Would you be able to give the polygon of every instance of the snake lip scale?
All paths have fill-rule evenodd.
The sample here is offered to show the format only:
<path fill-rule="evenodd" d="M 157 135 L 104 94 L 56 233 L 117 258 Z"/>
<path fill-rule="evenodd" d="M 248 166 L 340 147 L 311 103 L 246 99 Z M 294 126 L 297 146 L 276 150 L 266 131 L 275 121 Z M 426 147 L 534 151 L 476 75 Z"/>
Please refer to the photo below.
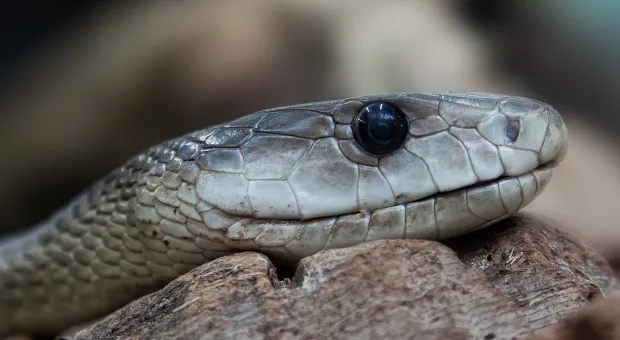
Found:
<path fill-rule="evenodd" d="M 552 169 L 564 159 L 568 146 L 568 134 L 561 116 L 549 105 L 532 99 L 491 93 L 387 93 L 275 108 L 257 112 L 229 122 L 192 132 L 144 150 L 105 176 L 44 221 L 18 234 L 0 240 L 0 335 L 15 332 L 52 336 L 72 326 L 101 317 L 206 262 L 239 251 L 251 250 L 261 252 L 278 261 L 295 261 L 325 249 L 342 248 L 374 240 L 396 238 L 447 239 L 487 227 L 519 211 L 538 196 L 551 178 Z"/>

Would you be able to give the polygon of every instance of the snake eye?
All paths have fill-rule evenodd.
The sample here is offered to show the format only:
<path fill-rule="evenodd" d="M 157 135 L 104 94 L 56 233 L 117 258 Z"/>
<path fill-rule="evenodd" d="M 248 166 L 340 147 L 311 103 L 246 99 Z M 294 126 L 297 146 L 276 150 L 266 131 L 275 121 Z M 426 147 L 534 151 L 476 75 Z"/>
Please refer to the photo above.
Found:
<path fill-rule="evenodd" d="M 385 155 L 395 151 L 401 147 L 407 137 L 408 131 L 408 121 L 406 116 L 392 104 L 384 102 L 375 102 L 364 106 L 355 116 L 352 123 L 352 128 L 355 139 L 361 148 L 374 155 Z"/>

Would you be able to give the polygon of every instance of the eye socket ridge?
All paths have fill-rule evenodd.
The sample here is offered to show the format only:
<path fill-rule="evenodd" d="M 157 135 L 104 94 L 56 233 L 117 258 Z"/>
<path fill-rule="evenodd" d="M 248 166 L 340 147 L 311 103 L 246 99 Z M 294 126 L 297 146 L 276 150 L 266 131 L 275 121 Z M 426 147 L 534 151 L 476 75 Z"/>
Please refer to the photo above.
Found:
<path fill-rule="evenodd" d="M 408 132 L 408 120 L 405 114 L 397 107 L 391 103 L 379 101 L 368 103 L 359 110 L 353 120 L 352 125 L 353 134 L 356 141 L 361 148 L 370 153 L 376 155 L 386 155 L 395 151 L 401 147 L 406 139 Z"/>

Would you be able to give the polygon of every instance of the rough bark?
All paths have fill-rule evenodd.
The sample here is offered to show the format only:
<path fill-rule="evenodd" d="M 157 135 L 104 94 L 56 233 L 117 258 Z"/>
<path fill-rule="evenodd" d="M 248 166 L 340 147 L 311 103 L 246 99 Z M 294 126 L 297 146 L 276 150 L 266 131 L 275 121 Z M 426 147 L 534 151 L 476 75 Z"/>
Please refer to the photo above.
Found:
<path fill-rule="evenodd" d="M 536 340 L 564 340 L 591 339 L 616 340 L 620 339 L 620 292 L 614 292 L 606 298 L 598 300 L 593 306 L 584 308 L 572 314 L 555 325 L 548 327 L 537 332 Z"/>
<path fill-rule="evenodd" d="M 588 306 L 618 287 L 618 282 L 609 266 L 593 249 L 550 226 L 544 220 L 528 215 L 519 215 L 491 228 L 443 243 L 418 240 L 388 240 L 372 242 L 349 248 L 325 251 L 302 260 L 291 279 L 279 280 L 273 263 L 265 256 L 252 251 L 222 258 L 201 266 L 172 282 L 160 291 L 133 302 L 102 320 L 70 334 L 64 335 L 64 339 L 272 339 L 368 339 L 391 338 L 424 339 L 526 339 L 534 336 L 536 330 L 552 326 L 581 307 Z"/>

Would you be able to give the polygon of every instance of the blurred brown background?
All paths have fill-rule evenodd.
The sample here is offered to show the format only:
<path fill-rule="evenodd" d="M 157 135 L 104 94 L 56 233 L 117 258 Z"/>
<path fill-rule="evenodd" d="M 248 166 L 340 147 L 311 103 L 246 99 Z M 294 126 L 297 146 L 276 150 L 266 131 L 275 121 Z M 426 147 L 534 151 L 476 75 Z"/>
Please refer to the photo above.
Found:
<path fill-rule="evenodd" d="M 337 0 L 297 1 L 293 0 L 113 1 L 21 1 L 0 1 L 0 22 L 4 31 L 0 38 L 0 150 L 0 218 L 2 231 L 19 229 L 40 220 L 105 173 L 145 147 L 183 133 L 269 107 L 378 92 L 472 90 L 525 95 L 553 104 L 565 117 L 571 137 L 569 154 L 545 193 L 528 208 L 557 220 L 561 225 L 585 236 L 605 250 L 620 244 L 619 222 L 620 165 L 617 132 L 620 125 L 619 44 L 620 22 L 612 15 L 620 10 L 620 2 L 568 0 L 531 1 L 453 0 Z"/>

